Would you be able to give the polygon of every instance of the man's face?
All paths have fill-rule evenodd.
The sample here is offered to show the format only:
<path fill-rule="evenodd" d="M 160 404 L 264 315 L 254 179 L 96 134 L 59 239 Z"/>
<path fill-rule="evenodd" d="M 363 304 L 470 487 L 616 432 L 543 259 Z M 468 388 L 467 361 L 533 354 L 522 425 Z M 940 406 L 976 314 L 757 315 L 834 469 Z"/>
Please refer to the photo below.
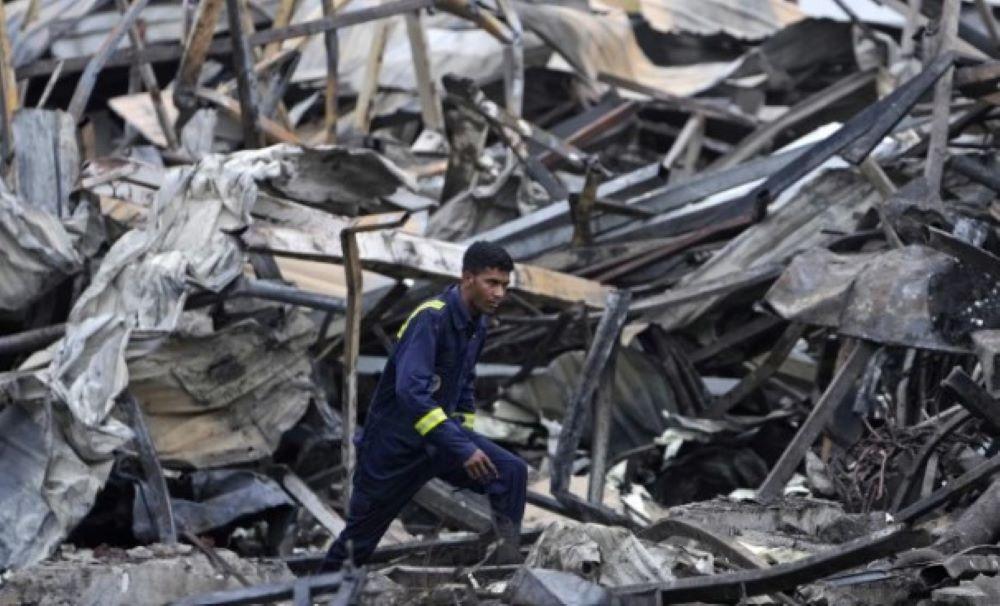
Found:
<path fill-rule="evenodd" d="M 469 272 L 463 272 L 462 279 L 462 287 L 468 294 L 475 312 L 491 315 L 495 313 L 505 297 L 507 289 L 510 283 L 510 273 L 493 267 L 476 274 Z"/>

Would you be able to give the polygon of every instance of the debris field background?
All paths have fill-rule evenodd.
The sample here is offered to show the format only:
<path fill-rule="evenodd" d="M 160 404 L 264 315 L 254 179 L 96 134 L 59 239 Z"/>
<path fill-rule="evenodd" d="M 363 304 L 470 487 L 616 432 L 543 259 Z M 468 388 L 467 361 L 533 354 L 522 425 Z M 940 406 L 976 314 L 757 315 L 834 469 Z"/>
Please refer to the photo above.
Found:
<path fill-rule="evenodd" d="M 0 604 L 621 604 L 712 603 L 981 605 L 1000 603 L 1000 201 L 1000 32 L 994 0 L 590 0 L 17 0 L 0 7 L 0 286 Z M 531 469 L 521 564 L 496 566 L 487 501 L 432 480 L 394 522 L 369 565 L 332 574 L 311 574 L 343 522 L 356 455 L 351 441 L 400 325 L 412 308 L 460 276 L 462 250 L 475 239 L 501 243 L 517 261 L 508 300 L 493 321 L 478 372 L 476 430 L 524 457 Z"/>

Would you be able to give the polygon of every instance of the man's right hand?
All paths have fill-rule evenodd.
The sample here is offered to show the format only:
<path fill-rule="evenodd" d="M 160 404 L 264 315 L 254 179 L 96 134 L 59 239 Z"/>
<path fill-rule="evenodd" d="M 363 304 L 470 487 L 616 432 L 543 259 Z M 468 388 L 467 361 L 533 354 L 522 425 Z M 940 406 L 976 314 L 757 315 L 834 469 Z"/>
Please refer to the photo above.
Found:
<path fill-rule="evenodd" d="M 499 477 L 499 473 L 491 460 L 481 449 L 478 449 L 462 464 L 472 479 L 482 482 L 486 482 Z"/>

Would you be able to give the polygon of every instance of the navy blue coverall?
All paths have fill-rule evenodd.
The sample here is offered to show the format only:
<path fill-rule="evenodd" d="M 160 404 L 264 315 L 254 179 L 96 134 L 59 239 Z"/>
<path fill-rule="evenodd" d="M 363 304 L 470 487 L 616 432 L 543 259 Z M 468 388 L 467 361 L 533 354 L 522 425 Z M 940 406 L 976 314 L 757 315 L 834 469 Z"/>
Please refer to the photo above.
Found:
<path fill-rule="evenodd" d="M 472 318 L 456 285 L 416 307 L 397 333 L 398 341 L 383 371 L 370 407 L 359 444 L 356 469 L 346 526 L 327 554 L 322 569 L 337 570 L 347 558 L 350 541 L 355 564 L 366 563 L 391 522 L 427 481 L 438 476 L 455 486 L 488 495 L 494 516 L 502 516 L 519 527 L 525 507 L 527 471 L 526 462 L 473 431 L 475 366 L 485 341 L 486 325 L 485 317 Z M 471 479 L 462 464 L 478 449 L 482 449 L 498 469 L 499 477 L 484 483 Z"/>

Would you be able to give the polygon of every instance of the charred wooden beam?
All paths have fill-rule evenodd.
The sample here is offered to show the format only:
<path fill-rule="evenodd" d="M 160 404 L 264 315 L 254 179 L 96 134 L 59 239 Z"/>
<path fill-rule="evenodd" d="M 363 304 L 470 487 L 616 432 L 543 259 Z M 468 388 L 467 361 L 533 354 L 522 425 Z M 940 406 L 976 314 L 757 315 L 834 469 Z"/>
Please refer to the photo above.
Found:
<path fill-rule="evenodd" d="M 616 361 L 619 345 L 616 339 L 602 374 L 594 401 L 592 420 L 592 428 L 590 460 L 590 474 L 588 486 L 588 501 L 596 505 L 602 505 L 604 499 L 605 477 L 608 467 L 609 444 L 613 422 L 614 389 L 616 378 Z"/>
<path fill-rule="evenodd" d="M 605 523 L 631 525 L 628 520 L 605 507 L 588 503 L 570 492 L 569 487 L 574 458 L 584 430 L 584 422 L 591 402 L 602 378 L 606 378 L 604 372 L 627 316 L 630 298 L 629 291 L 612 291 L 608 294 L 604 312 L 598 325 L 581 369 L 580 378 L 564 417 L 564 422 L 552 460 L 551 493 L 566 508 L 587 519 Z"/>
<path fill-rule="evenodd" d="M 729 391 L 714 399 L 706 415 L 714 419 L 723 416 L 747 397 L 762 387 L 770 377 L 774 375 L 790 354 L 792 350 L 803 334 L 806 325 L 793 323 L 785 331 L 774 346 L 765 361 L 746 376 L 734 387 Z"/>
<path fill-rule="evenodd" d="M 996 192 L 1000 192 L 1000 168 L 993 162 L 986 164 L 980 162 L 970 157 L 962 155 L 957 155 L 949 158 L 948 163 L 948 167 L 968 178 L 973 180 L 991 189 Z"/>
<path fill-rule="evenodd" d="M 947 145 L 949 137 L 949 122 L 951 115 L 953 68 L 948 68 L 936 83 L 935 88 L 930 139 L 924 173 L 932 196 L 939 198 L 947 151 Z M 939 56 L 948 54 L 954 46 L 958 34 L 961 0 L 943 0 L 943 6 L 938 28 L 935 54 Z"/>
<path fill-rule="evenodd" d="M 1000 471 L 1000 455 L 995 455 L 968 471 L 927 497 L 920 500 L 901 510 L 894 518 L 900 522 L 911 523 L 950 501 L 954 498 L 979 485 L 982 481 Z"/>
<path fill-rule="evenodd" d="M 255 63 L 244 29 L 244 7 L 240 0 L 226 0 L 230 36 L 233 44 L 232 60 L 238 86 L 244 147 L 250 149 L 263 147 L 265 143 L 260 123 L 260 93 L 256 76 L 253 68 Z"/>
<path fill-rule="evenodd" d="M 696 365 L 700 364 L 739 344 L 755 338 L 782 325 L 786 322 L 781 318 L 769 315 L 763 315 L 726 333 L 714 341 L 694 351 L 689 357 L 691 362 Z"/>
<path fill-rule="evenodd" d="M 761 503 L 771 503 L 781 495 L 784 487 L 822 430 L 857 379 L 861 375 L 875 351 L 875 347 L 868 342 L 858 341 L 852 352 L 839 370 L 826 390 L 816 403 L 813 409 L 766 478 L 758 490 L 756 497 Z"/>
<path fill-rule="evenodd" d="M 765 182 L 746 195 L 744 199 L 756 203 L 758 216 L 763 217 L 769 204 L 782 192 L 837 153 L 858 165 L 895 125 L 906 116 L 921 97 L 954 63 L 953 53 L 944 53 L 938 57 L 919 74 L 884 98 L 861 111 L 823 141 L 810 148 L 808 152 L 786 167 L 767 178 Z"/>
<path fill-rule="evenodd" d="M 43 348 L 61 338 L 66 333 L 66 323 L 62 323 L 29 330 L 15 334 L 0 336 L 0 356 L 6 356 L 33 352 Z"/>
<path fill-rule="evenodd" d="M 718 159 L 711 165 L 710 169 L 722 169 L 732 167 L 764 150 L 785 130 L 874 83 L 876 74 L 875 69 L 854 73 L 811 95 L 799 102 L 775 120 L 763 125 L 746 137 L 742 139 L 730 153 Z"/>
<path fill-rule="evenodd" d="M 1000 404 L 979 385 L 960 367 L 955 367 L 941 385 L 963 406 L 977 417 L 986 421 L 994 433 L 1000 433 Z"/>
<path fill-rule="evenodd" d="M 117 399 L 134 434 L 134 440 L 146 481 L 139 490 L 150 489 L 145 495 L 145 503 L 151 508 L 150 517 L 156 529 L 159 541 L 168 545 L 177 543 L 177 530 L 175 526 L 170 497 L 162 469 L 139 403 L 129 392 L 127 390 Z"/>

